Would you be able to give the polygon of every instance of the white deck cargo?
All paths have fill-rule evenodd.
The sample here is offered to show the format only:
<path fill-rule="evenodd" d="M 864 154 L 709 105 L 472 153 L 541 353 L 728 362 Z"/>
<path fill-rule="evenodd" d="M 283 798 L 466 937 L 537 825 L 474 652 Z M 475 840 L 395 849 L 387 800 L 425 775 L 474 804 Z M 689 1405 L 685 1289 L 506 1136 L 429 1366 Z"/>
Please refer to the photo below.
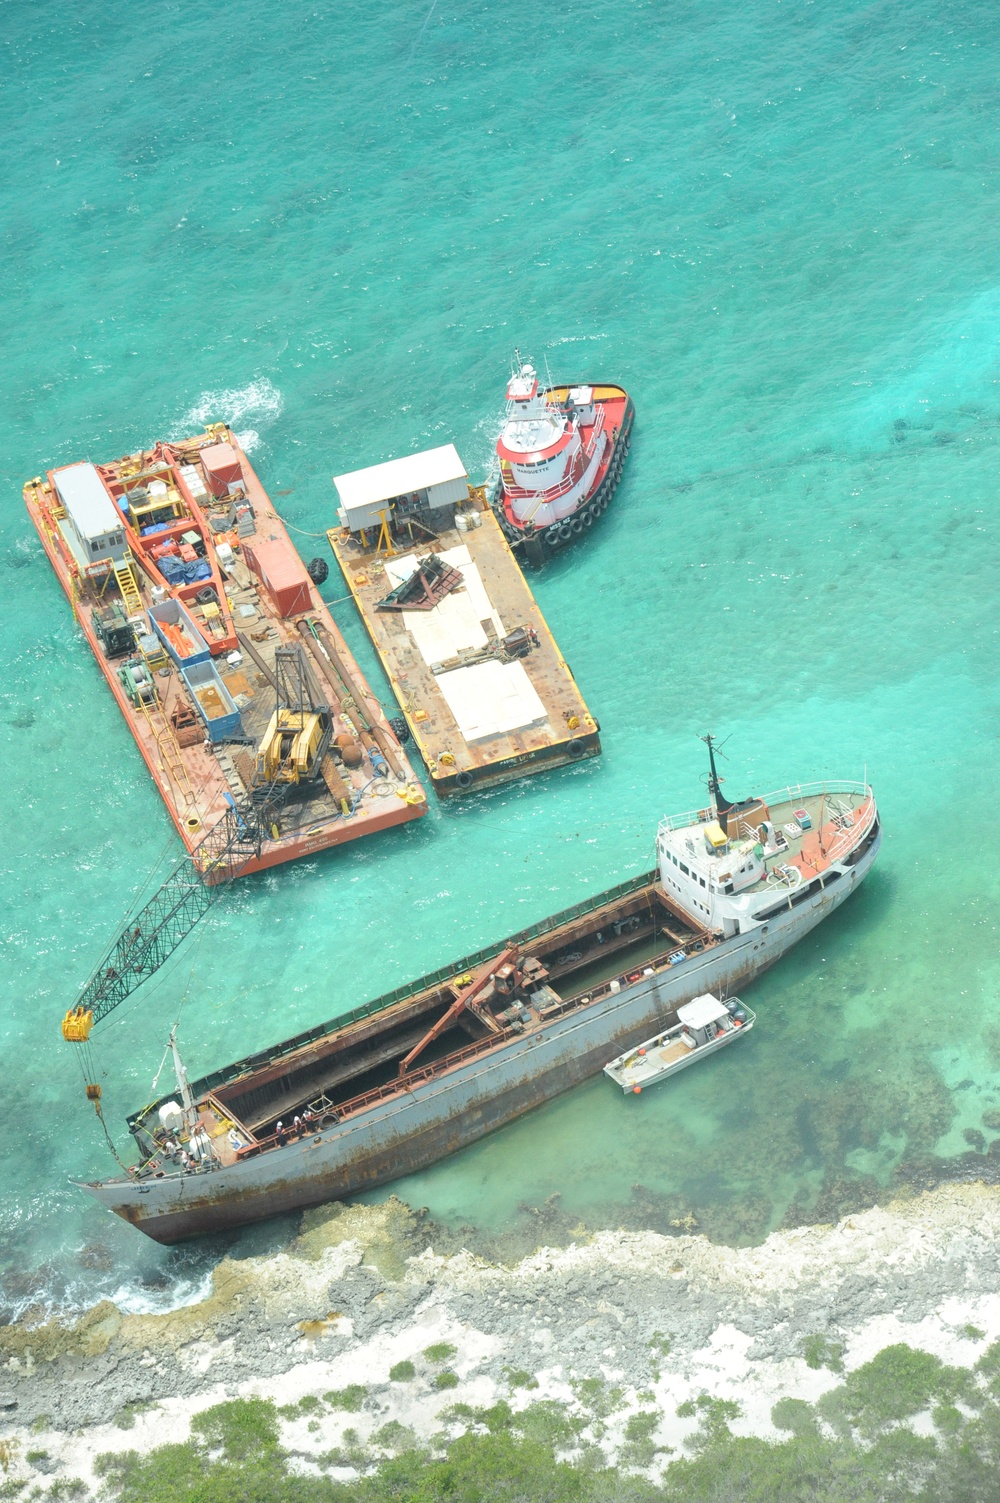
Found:
<path fill-rule="evenodd" d="M 544 706 L 521 662 L 503 663 L 496 660 L 458 668 L 437 675 L 437 683 L 465 741 L 473 742 L 535 725 L 547 719 Z M 482 623 L 491 620 L 499 638 L 508 632 L 488 594 L 467 547 L 463 545 L 441 552 L 442 560 L 461 572 L 466 588 L 452 591 L 430 611 L 403 611 L 403 622 L 428 667 L 453 657 L 463 650 L 486 648 L 489 639 Z M 385 572 L 394 587 L 409 578 L 418 566 L 415 554 L 386 559 Z"/>

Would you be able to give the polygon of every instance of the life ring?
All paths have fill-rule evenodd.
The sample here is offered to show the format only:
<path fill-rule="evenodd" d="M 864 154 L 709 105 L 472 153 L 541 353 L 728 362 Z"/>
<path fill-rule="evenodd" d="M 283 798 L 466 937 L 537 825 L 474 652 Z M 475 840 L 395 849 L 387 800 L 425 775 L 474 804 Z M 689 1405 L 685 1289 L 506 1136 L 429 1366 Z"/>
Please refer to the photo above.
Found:
<path fill-rule="evenodd" d="M 573 535 L 573 530 L 570 522 L 564 522 L 560 527 L 558 533 L 559 541 L 566 543 L 570 541 Z"/>
<path fill-rule="evenodd" d="M 462 788 L 467 788 L 471 786 L 473 782 L 473 776 L 469 771 L 465 770 L 458 773 L 455 780 L 457 785 Z"/>
<path fill-rule="evenodd" d="M 574 535 L 580 535 L 583 530 L 583 524 L 579 516 L 574 516 L 570 524 L 571 532 Z"/>
<path fill-rule="evenodd" d="M 567 742 L 566 747 L 567 752 L 570 757 L 577 758 L 583 754 L 585 748 L 582 741 L 577 738 L 574 738 Z"/>

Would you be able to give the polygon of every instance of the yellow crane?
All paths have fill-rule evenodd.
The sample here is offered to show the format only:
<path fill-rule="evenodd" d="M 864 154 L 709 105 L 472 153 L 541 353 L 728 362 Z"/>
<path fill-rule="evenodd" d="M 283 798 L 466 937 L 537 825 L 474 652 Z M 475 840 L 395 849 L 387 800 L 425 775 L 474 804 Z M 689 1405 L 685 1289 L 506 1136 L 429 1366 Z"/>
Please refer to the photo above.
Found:
<path fill-rule="evenodd" d="M 263 787 L 282 783 L 299 784 L 319 777 L 332 738 L 333 724 L 330 709 L 317 683 L 302 646 L 298 644 L 276 649 L 272 680 L 276 693 L 275 709 L 257 750 L 254 782 Z"/>

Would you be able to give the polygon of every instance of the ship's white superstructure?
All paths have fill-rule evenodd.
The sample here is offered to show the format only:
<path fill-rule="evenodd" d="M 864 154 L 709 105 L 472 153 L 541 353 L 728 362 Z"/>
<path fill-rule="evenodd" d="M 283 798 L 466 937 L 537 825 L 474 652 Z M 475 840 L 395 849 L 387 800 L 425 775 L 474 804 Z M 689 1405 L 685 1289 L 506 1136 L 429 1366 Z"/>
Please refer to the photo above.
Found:
<path fill-rule="evenodd" d="M 851 869 L 854 854 L 877 822 L 877 808 L 871 787 L 864 782 L 840 781 L 795 785 L 739 805 L 728 805 L 716 786 L 716 806 L 663 820 L 657 835 L 657 859 L 664 892 L 693 919 L 724 938 L 746 932 L 750 927 L 794 909 L 838 883 Z"/>
<path fill-rule="evenodd" d="M 551 547 L 565 543 L 594 523 L 613 495 L 628 446 L 633 416 L 632 402 L 623 388 L 613 385 L 577 384 L 541 387 L 535 367 L 518 356 L 506 389 L 507 413 L 495 450 L 499 464 L 499 488 L 492 503 L 509 541 L 543 538 Z"/>
<path fill-rule="evenodd" d="M 534 366 L 523 364 L 507 385 L 507 417 L 497 446 L 506 490 L 515 517 L 520 523 L 532 522 L 538 529 L 570 516 L 593 487 L 610 439 L 590 385 L 571 388 L 562 403 L 555 404 L 540 387 Z"/>

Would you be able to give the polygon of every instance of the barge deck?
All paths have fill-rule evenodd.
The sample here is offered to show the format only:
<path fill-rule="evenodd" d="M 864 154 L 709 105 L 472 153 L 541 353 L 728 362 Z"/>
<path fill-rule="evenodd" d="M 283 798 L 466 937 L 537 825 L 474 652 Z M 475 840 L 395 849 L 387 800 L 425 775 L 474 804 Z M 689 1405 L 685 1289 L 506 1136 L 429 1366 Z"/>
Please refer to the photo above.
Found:
<path fill-rule="evenodd" d="M 260 757 L 280 696 L 279 648 L 303 657 L 329 713 L 329 745 L 321 772 L 284 799 L 258 857 L 245 862 L 238 874 L 245 875 L 421 817 L 427 808 L 423 789 L 236 438 L 221 423 L 192 438 L 146 450 L 108 464 L 66 466 L 26 484 L 25 503 L 57 578 L 190 855 L 233 806 L 253 795 Z M 177 518 L 145 529 L 138 548 L 134 521 L 140 485 Z M 189 554 L 193 583 L 165 589 L 162 563 L 169 550 L 179 569 Z M 83 536 L 85 515 L 106 517 L 108 526 L 89 541 Z M 230 467 L 220 480 L 219 454 Z M 141 507 L 150 515 L 150 498 L 144 494 Z M 70 515 L 63 499 L 73 490 Z"/>
<path fill-rule="evenodd" d="M 458 795 L 599 755 L 599 726 L 585 702 L 481 489 L 466 486 L 459 506 L 428 513 L 430 526 L 384 507 L 381 526 L 330 529 L 329 541 L 439 797 Z M 386 597 L 396 594 L 400 604 L 386 608 Z"/>

